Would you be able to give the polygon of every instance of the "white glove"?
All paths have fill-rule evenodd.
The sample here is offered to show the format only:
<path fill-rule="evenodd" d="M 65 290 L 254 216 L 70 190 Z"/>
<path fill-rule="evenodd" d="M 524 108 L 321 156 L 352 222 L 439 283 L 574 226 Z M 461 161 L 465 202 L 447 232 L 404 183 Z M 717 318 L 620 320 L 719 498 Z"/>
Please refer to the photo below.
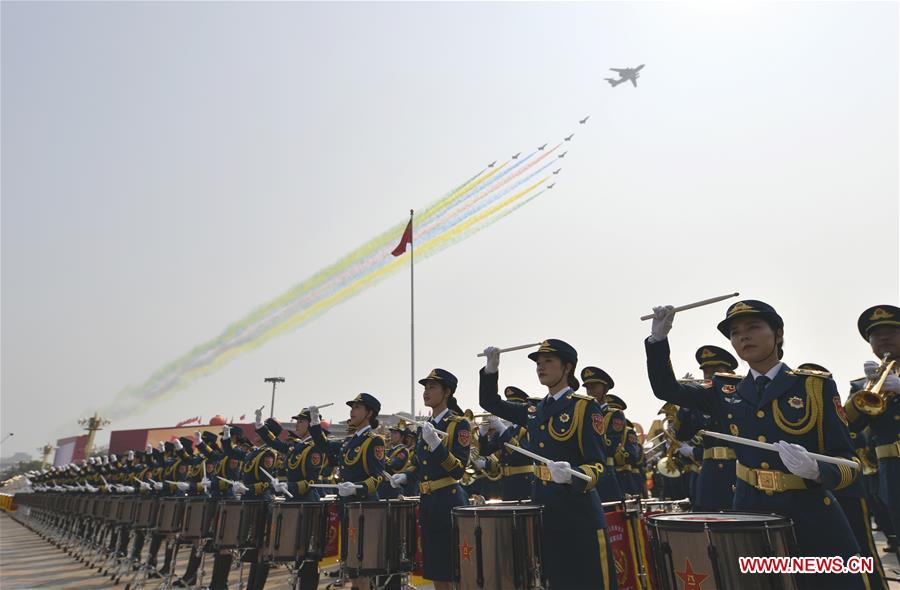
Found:
<path fill-rule="evenodd" d="M 480 457 L 475 459 L 473 463 L 477 469 L 482 470 L 485 468 L 486 464 L 486 460 Z"/>
<path fill-rule="evenodd" d="M 895 394 L 900 393 L 900 378 L 895 374 L 891 374 L 887 376 L 881 389 L 882 392 L 887 393 L 893 393 Z"/>
<path fill-rule="evenodd" d="M 144 490 L 149 491 L 153 488 L 152 487 L 149 483 L 143 481 L 139 481 L 140 487 Z"/>
<path fill-rule="evenodd" d="M 231 435 L 231 431 L 230 426 L 226 425 L 225 425 L 222 432 L 221 437 L 224 441 L 230 439 Z"/>
<path fill-rule="evenodd" d="M 260 408 L 255 410 L 255 426 L 257 429 L 261 428 L 263 424 L 262 419 L 262 407 Z"/>
<path fill-rule="evenodd" d="M 101 460 L 103 465 L 109 465 L 109 457 L 105 456 L 103 456 Z"/>
<path fill-rule="evenodd" d="M 320 424 L 320 417 L 318 407 L 313 405 L 308 407 L 308 409 L 310 416 L 310 424 L 315 425 Z"/>
<path fill-rule="evenodd" d="M 175 483 L 178 490 L 182 492 L 186 492 L 190 489 L 190 485 L 186 482 L 180 481 Z"/>
<path fill-rule="evenodd" d="M 158 444 L 159 450 L 164 453 L 165 453 L 165 445 L 163 441 L 159 441 Z"/>
<path fill-rule="evenodd" d="M 288 490 L 288 484 L 284 482 L 280 481 L 276 481 L 271 484 L 273 489 L 276 493 L 285 494 Z"/>
<path fill-rule="evenodd" d="M 195 431 L 194 434 L 194 441 L 196 445 L 199 445 L 202 441 L 202 435 L 200 431 Z"/>
<path fill-rule="evenodd" d="M 338 490 L 338 494 L 343 497 L 351 496 L 357 494 L 357 489 L 353 482 L 342 482 L 337 484 Z"/>
<path fill-rule="evenodd" d="M 135 457 L 134 451 L 133 450 L 129 450 L 127 455 L 127 459 L 130 461 L 133 461 Z"/>
<path fill-rule="evenodd" d="M 408 479 L 406 473 L 399 473 L 389 476 L 389 482 L 392 487 L 396 489 L 400 488 L 402 485 L 406 484 Z"/>
<path fill-rule="evenodd" d="M 559 484 L 567 484 L 572 482 L 572 474 L 568 471 L 572 468 L 569 463 L 565 461 L 550 461 L 547 465 L 550 472 L 551 478 L 552 481 Z"/>
<path fill-rule="evenodd" d="M 153 449 L 153 448 L 152 444 L 148 443 L 147 444 L 145 450 L 148 455 L 152 453 Z"/>
<path fill-rule="evenodd" d="M 120 486 L 120 490 L 121 492 L 131 494 L 135 492 L 135 488 L 132 486 Z"/>
<path fill-rule="evenodd" d="M 490 427 L 494 429 L 498 435 L 503 434 L 508 427 L 508 423 L 496 416 L 490 416 L 489 421 Z"/>
<path fill-rule="evenodd" d="M 95 487 L 90 484 L 85 484 L 85 487 L 88 492 L 92 493 L 96 493 L 98 490 L 99 489 Z"/>
<path fill-rule="evenodd" d="M 686 443 L 682 443 L 678 450 L 679 454 L 687 458 L 693 458 L 693 449 L 694 447 Z"/>
<path fill-rule="evenodd" d="M 777 449 L 781 460 L 790 472 L 802 478 L 819 481 L 820 473 L 816 460 L 812 458 L 807 450 L 800 445 L 779 441 L 773 444 Z"/>
<path fill-rule="evenodd" d="M 206 477 L 204 475 L 204 478 L 197 485 L 205 490 L 208 490 L 210 485 L 211 485 L 211 481 Z"/>
<path fill-rule="evenodd" d="M 235 495 L 242 495 L 250 490 L 242 481 L 235 481 L 232 485 L 232 490 Z"/>
<path fill-rule="evenodd" d="M 867 379 L 872 380 L 876 379 L 879 375 L 879 371 L 880 363 L 873 361 L 866 361 L 864 364 L 864 371 Z"/>
<path fill-rule="evenodd" d="M 430 421 L 424 423 L 422 430 L 422 435 L 423 439 L 428 445 L 431 451 L 433 451 L 440 446 L 440 437 L 437 432 L 432 423 Z"/>
<path fill-rule="evenodd" d="M 183 450 L 183 446 L 180 440 L 176 439 L 173 444 L 176 451 L 181 451 Z"/>
<path fill-rule="evenodd" d="M 118 461 L 118 457 L 114 454 L 110 454 L 112 455 L 109 455 L 109 462 L 114 463 Z"/>
<path fill-rule="evenodd" d="M 490 346 L 483 350 L 486 358 L 486 364 L 484 370 L 485 374 L 492 374 L 497 373 L 499 368 L 500 352 L 499 348 Z"/>
<path fill-rule="evenodd" d="M 89 457 L 88 459 L 88 463 L 92 465 L 96 464 L 95 463 L 95 458 L 93 457 Z"/>
<path fill-rule="evenodd" d="M 485 436 L 488 434 L 491 427 L 490 422 L 484 419 L 479 425 L 479 433 L 481 436 Z"/>
<path fill-rule="evenodd" d="M 672 328 L 675 313 L 674 307 L 670 305 L 658 306 L 653 308 L 653 316 L 651 328 L 651 334 L 648 340 L 652 343 L 659 342 L 666 339 L 669 332 Z"/>
<path fill-rule="evenodd" d="M 153 484 L 153 488 L 157 491 L 159 491 L 163 489 L 163 485 L 162 482 L 154 482 Z"/>

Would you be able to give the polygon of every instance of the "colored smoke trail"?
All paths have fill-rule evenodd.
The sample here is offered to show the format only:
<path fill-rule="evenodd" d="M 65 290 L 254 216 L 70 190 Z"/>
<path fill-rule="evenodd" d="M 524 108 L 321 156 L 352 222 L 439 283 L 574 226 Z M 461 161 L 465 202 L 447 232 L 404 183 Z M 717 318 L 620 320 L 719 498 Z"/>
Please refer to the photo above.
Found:
<path fill-rule="evenodd" d="M 389 253 L 399 239 L 406 224 L 405 220 L 394 225 L 375 237 L 225 328 L 220 335 L 199 345 L 186 354 L 154 372 L 144 384 L 122 390 L 106 411 L 109 418 L 117 418 L 168 397 L 198 379 L 213 372 L 243 353 L 261 346 L 276 336 L 292 331 L 409 265 L 405 256 L 394 257 Z M 421 261 L 486 228 L 544 192 L 540 188 L 550 177 L 543 172 L 557 161 L 550 157 L 559 144 L 535 157 L 536 151 L 512 163 L 507 162 L 490 169 L 483 169 L 442 197 L 420 210 L 414 217 L 414 243 L 417 261 Z"/>

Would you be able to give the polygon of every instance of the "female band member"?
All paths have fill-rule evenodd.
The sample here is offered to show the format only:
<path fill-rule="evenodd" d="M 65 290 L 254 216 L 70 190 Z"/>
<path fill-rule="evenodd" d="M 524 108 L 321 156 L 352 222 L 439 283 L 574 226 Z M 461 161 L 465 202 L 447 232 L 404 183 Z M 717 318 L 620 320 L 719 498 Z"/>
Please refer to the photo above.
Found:
<path fill-rule="evenodd" d="M 503 401 L 498 394 L 499 349 L 490 346 L 484 351 L 488 361 L 480 374 L 480 404 L 486 411 L 527 428 L 527 449 L 551 460 L 548 464 L 535 466 L 534 502 L 544 505 L 542 549 L 546 574 L 552 589 L 617 588 L 616 575 L 601 502 L 596 486 L 606 466 L 601 444 L 603 413 L 594 399 L 574 393 L 580 385 L 574 376 L 577 360 L 577 351 L 565 341 L 550 339 L 541 343 L 539 350 L 528 355 L 535 363 L 538 379 L 547 389 L 547 396 L 535 406 Z M 588 476 L 589 482 L 572 476 L 573 470 Z"/>

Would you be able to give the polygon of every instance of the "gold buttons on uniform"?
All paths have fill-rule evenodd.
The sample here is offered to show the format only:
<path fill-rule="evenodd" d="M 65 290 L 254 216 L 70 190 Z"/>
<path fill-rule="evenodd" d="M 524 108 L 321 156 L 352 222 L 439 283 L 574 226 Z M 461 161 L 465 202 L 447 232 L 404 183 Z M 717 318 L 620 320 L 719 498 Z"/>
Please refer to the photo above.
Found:
<path fill-rule="evenodd" d="M 719 469 L 723 469 L 724 468 L 724 464 L 720 462 L 719 464 L 718 462 L 718 467 Z"/>
<path fill-rule="evenodd" d="M 423 460 L 423 465 L 427 465 L 427 460 Z"/>
<path fill-rule="evenodd" d="M 756 412 L 756 414 L 758 418 L 762 418 L 765 417 L 765 412 L 761 410 Z"/>
<path fill-rule="evenodd" d="M 727 418 L 730 419 L 734 418 L 733 417 L 733 416 L 730 412 L 728 415 L 727 413 Z"/>
<path fill-rule="evenodd" d="M 760 435 L 759 437 L 758 435 L 758 441 L 761 442 L 766 442 L 766 438 L 764 435 Z"/>
<path fill-rule="evenodd" d="M 539 445 L 539 447 L 543 448 L 545 446 L 544 443 L 545 442 L 540 442 Z"/>
<path fill-rule="evenodd" d="M 823 500 L 823 501 L 826 506 L 831 504 L 831 500 L 829 497 L 825 497 Z"/>
<path fill-rule="evenodd" d="M 545 425 L 540 425 L 540 430 L 545 430 Z"/>
<path fill-rule="evenodd" d="M 766 462 L 762 462 L 761 465 L 760 465 L 762 469 L 769 469 L 770 465 Z"/>

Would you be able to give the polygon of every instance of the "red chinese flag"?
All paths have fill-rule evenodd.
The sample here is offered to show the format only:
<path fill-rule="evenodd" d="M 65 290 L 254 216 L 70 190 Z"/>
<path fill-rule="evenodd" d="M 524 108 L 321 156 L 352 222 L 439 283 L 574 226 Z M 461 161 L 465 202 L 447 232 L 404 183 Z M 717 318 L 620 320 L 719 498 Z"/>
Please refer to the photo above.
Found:
<path fill-rule="evenodd" d="M 405 253 L 407 245 L 412 244 L 412 219 L 408 223 L 400 241 L 396 248 L 391 252 L 393 256 L 397 257 Z"/>

